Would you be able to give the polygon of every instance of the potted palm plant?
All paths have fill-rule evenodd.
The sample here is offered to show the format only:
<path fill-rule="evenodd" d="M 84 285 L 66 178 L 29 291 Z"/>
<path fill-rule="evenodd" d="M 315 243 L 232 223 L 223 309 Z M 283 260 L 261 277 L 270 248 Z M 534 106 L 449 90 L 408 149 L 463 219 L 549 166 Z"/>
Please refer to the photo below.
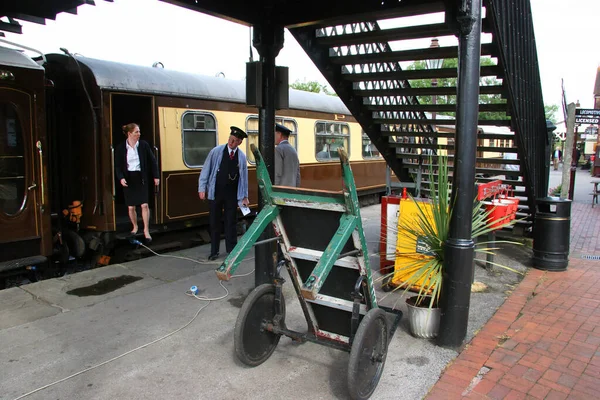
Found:
<path fill-rule="evenodd" d="M 411 290 L 417 294 L 406 299 L 408 310 L 409 329 L 414 337 L 431 338 L 436 337 L 439 326 L 440 311 L 438 305 L 442 289 L 442 279 L 444 264 L 444 246 L 448 237 L 452 208 L 450 204 L 451 185 L 448 173 L 447 156 L 441 154 L 438 158 L 438 170 L 434 174 L 433 165 L 430 159 L 429 178 L 429 202 L 417 201 L 411 195 L 409 199 L 413 212 L 407 217 L 403 217 L 399 224 L 399 242 L 397 256 L 402 258 L 401 262 L 397 259 L 394 271 L 384 278 L 384 285 L 391 285 L 395 289 Z M 509 218 L 499 221 L 490 219 L 493 209 L 484 207 L 483 201 L 475 200 L 473 205 L 472 224 L 472 238 L 475 239 L 492 231 L 512 224 L 516 221 Z M 494 248 L 490 248 L 486 242 L 477 242 L 475 246 L 476 254 L 493 254 Z M 509 267 L 493 263 L 491 264 L 520 273 Z M 411 244 L 401 247 L 401 241 Z M 510 243 L 504 241 L 494 243 Z"/>

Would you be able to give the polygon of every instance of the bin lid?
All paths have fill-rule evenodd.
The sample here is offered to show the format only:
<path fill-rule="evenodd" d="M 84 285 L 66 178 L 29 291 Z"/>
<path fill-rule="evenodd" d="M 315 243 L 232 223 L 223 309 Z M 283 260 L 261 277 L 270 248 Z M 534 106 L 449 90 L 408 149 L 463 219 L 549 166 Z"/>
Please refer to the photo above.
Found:
<path fill-rule="evenodd" d="M 546 196 L 548 197 L 538 198 L 537 197 L 536 202 L 541 203 L 569 203 L 573 201 L 569 199 L 563 199 L 559 197 L 555 196 Z"/>

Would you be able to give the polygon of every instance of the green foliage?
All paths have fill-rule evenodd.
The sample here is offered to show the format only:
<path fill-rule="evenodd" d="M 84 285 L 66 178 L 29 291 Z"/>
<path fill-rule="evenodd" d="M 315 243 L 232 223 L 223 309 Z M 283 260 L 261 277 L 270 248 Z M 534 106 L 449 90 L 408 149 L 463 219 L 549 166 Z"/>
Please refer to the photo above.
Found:
<path fill-rule="evenodd" d="M 424 257 L 420 254 L 414 253 L 414 261 L 410 262 L 384 278 L 389 278 L 397 273 L 401 276 L 407 276 L 401 287 L 404 291 L 411 290 L 417 292 L 416 306 L 423 305 L 429 300 L 429 308 L 437 306 L 442 288 L 442 278 L 444 266 L 444 248 L 448 238 L 452 213 L 451 200 L 451 184 L 449 180 L 447 156 L 439 156 L 439 163 L 437 171 L 433 171 L 433 164 L 430 159 L 429 179 L 430 207 L 421 201 L 417 201 L 411 196 L 410 200 L 415 202 L 417 209 L 417 217 L 412 220 L 402 220 L 398 229 L 413 242 L 417 243 L 417 238 L 421 246 L 427 249 L 428 257 Z M 473 205 L 472 224 L 472 238 L 475 239 L 494 230 L 514 224 L 515 220 L 505 219 L 500 226 L 492 227 L 497 221 L 490 220 L 490 215 L 494 209 L 486 210 L 482 201 L 475 200 Z M 489 248 L 485 242 L 478 242 L 475 246 L 475 253 L 492 254 L 496 248 Z M 491 264 L 519 273 L 519 272 L 509 267 L 493 263 Z M 521 244 L 515 242 L 498 241 L 494 243 L 508 243 Z"/>
<path fill-rule="evenodd" d="M 501 95 L 482 95 L 479 96 L 480 100 L 480 104 L 491 104 L 506 103 L 506 99 L 502 99 Z M 482 112 L 479 119 L 509 119 L 509 117 L 503 112 Z M 436 80 L 438 87 L 456 87 L 457 82 L 457 78 L 440 78 Z M 433 79 L 419 79 L 417 80 L 410 80 L 411 87 L 420 88 L 432 86 Z M 438 95 L 436 98 L 436 104 L 456 104 L 456 96 L 442 95 Z M 501 85 L 501 81 L 493 77 L 481 77 L 480 84 L 485 86 L 496 85 Z M 442 68 L 458 68 L 458 58 L 444 59 Z M 406 68 L 409 70 L 427 69 L 426 61 L 415 61 Z M 491 66 L 495 65 L 491 58 L 483 57 L 480 60 L 481 66 Z M 432 96 L 419 96 L 419 100 L 421 104 L 432 104 Z M 443 112 L 439 114 L 445 115 L 454 116 L 454 112 Z"/>
<path fill-rule="evenodd" d="M 544 106 L 545 114 L 546 119 L 552 121 L 555 125 L 557 122 L 555 115 L 557 111 L 558 113 L 558 107 L 555 103 L 551 105 L 546 105 Z"/>
<path fill-rule="evenodd" d="M 303 80 L 305 81 L 296 80 L 295 82 L 289 85 L 291 88 L 304 91 L 316 93 L 324 93 L 330 95 L 337 96 L 335 92 L 329 90 L 327 85 L 323 85 L 316 81 L 309 81 Z"/>
<path fill-rule="evenodd" d="M 559 185 L 553 188 L 550 188 L 548 194 L 550 196 L 560 196 L 562 188 L 562 184 L 559 184 Z"/>

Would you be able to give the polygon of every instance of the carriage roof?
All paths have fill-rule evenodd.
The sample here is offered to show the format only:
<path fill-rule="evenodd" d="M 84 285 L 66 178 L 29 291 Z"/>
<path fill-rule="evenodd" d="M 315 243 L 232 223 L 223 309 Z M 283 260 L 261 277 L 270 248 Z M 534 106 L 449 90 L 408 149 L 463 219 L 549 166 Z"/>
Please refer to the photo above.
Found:
<path fill-rule="evenodd" d="M 99 88 L 107 90 L 193 98 L 240 103 L 245 103 L 245 81 L 227 79 L 183 72 L 161 68 L 141 66 L 76 56 L 77 60 L 91 71 Z M 289 109 L 296 109 L 350 115 L 349 110 L 338 97 L 291 89 L 289 89 Z M 58 55 L 47 56 L 53 59 L 68 56 Z"/>
<path fill-rule="evenodd" d="M 42 67 L 29 57 L 18 50 L 13 49 L 0 46 L 0 63 L 3 65 L 40 70 L 44 69 Z"/>

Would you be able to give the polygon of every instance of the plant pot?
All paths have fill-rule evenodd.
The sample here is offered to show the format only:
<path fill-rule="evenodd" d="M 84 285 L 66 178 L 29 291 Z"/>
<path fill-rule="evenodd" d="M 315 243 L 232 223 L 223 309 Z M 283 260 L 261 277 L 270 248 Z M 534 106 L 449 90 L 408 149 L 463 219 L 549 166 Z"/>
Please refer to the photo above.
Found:
<path fill-rule="evenodd" d="M 415 337 L 420 338 L 431 339 L 437 336 L 439 329 L 441 310 L 435 307 L 429 309 L 429 298 L 422 301 L 423 306 L 416 306 L 415 303 L 417 299 L 417 296 L 407 298 L 406 302 L 408 309 L 409 332 Z"/>

